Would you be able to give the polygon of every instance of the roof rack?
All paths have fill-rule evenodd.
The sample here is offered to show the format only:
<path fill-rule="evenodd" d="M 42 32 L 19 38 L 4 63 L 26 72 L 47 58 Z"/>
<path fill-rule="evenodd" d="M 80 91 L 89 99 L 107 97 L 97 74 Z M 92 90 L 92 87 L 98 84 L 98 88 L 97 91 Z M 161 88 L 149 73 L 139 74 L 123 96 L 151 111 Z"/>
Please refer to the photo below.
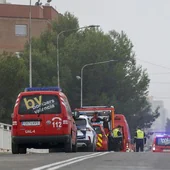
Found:
<path fill-rule="evenodd" d="M 27 89 L 26 87 L 24 91 L 26 92 L 29 91 L 62 91 L 60 87 L 27 87 Z"/>
<path fill-rule="evenodd" d="M 107 108 L 109 106 L 83 106 L 80 108 Z"/>

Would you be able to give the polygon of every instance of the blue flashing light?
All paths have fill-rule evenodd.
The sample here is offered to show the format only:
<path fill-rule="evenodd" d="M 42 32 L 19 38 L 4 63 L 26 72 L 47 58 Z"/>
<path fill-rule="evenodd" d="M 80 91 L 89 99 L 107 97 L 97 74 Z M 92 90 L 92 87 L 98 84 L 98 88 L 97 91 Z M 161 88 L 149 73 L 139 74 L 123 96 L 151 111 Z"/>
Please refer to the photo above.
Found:
<path fill-rule="evenodd" d="M 26 90 L 24 91 L 62 91 L 61 88 L 57 87 L 31 87 L 33 88 L 28 87 L 24 89 Z"/>
<path fill-rule="evenodd" d="M 87 115 L 87 113 L 85 112 L 79 112 L 79 115 Z"/>

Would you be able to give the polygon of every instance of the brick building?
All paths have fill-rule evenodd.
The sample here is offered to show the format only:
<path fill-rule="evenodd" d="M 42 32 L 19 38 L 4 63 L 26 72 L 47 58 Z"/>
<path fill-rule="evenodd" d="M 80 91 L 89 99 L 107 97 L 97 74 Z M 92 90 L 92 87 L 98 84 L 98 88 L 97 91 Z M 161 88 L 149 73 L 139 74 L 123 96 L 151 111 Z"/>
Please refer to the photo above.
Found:
<path fill-rule="evenodd" d="M 4 51 L 11 52 L 18 52 L 22 51 L 26 42 L 29 41 L 29 21 L 30 7 L 29 5 L 25 5 L 5 4 L 0 4 L 0 54 Z M 32 13 L 31 22 L 31 30 L 32 37 L 36 37 L 40 36 L 41 32 L 45 31 L 47 29 L 51 29 L 51 21 L 53 20 L 57 20 L 58 16 L 58 13 L 53 7 L 49 6 L 31 6 L 31 15 Z"/>

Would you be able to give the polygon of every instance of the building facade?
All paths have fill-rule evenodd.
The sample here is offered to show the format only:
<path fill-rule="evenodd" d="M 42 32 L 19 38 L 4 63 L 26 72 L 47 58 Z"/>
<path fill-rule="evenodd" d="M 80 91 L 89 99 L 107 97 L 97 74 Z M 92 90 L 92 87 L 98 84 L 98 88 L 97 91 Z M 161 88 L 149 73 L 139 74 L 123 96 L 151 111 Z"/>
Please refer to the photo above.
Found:
<path fill-rule="evenodd" d="M 5 4 L 0 4 L 0 53 L 5 52 L 3 51 L 11 52 L 16 53 L 14 52 L 19 52 L 23 50 L 26 42 L 29 42 L 29 40 L 30 12 L 31 10 L 31 33 L 30 35 L 33 37 L 39 37 L 41 33 L 48 29 L 51 29 L 51 24 L 52 20 L 57 20 L 58 18 L 58 13 L 53 7 L 49 6 L 33 6 L 25 5 Z"/>
<path fill-rule="evenodd" d="M 165 131 L 166 120 L 168 116 L 168 113 L 166 108 L 165 110 L 164 103 L 162 100 L 155 100 L 152 96 L 149 101 L 150 101 L 152 108 L 153 112 L 154 111 L 159 107 L 160 116 L 159 116 L 153 124 L 151 128 L 152 128 L 153 131 L 158 131 L 156 132 L 161 131 Z"/>

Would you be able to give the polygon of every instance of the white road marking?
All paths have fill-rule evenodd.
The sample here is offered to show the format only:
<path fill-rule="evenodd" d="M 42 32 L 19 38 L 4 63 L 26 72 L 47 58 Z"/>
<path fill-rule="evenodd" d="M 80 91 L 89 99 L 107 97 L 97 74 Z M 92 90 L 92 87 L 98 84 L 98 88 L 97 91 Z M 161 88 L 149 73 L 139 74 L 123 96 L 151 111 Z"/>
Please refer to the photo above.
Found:
<path fill-rule="evenodd" d="M 31 169 L 32 170 L 55 170 L 71 164 L 75 164 L 74 163 L 82 161 L 88 159 L 95 157 L 101 156 L 106 154 L 110 152 L 105 152 L 103 153 L 95 153 L 87 155 L 77 157 L 62 161 L 50 164 L 35 168 Z"/>
<path fill-rule="evenodd" d="M 105 153 L 101 153 L 97 155 L 94 155 L 83 158 L 73 161 L 63 164 L 50 168 L 46 169 L 49 170 L 57 170 L 58 169 L 69 165 L 72 164 L 82 161 L 88 159 L 100 156 L 107 154 L 106 151 Z"/>

